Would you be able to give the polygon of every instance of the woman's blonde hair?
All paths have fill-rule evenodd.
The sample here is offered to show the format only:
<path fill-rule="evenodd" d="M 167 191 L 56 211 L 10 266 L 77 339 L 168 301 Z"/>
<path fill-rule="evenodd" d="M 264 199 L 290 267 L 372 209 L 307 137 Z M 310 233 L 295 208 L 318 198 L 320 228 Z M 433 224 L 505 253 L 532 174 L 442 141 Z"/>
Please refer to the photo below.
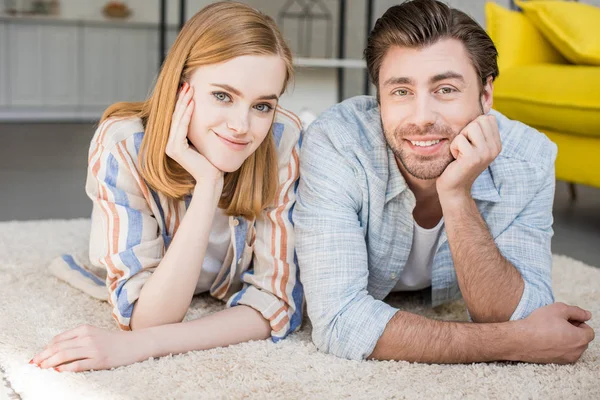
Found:
<path fill-rule="evenodd" d="M 204 8 L 186 23 L 165 59 L 152 94 L 145 102 L 122 102 L 111 105 L 103 114 L 101 122 L 109 118 L 140 117 L 145 127 L 145 131 L 140 150 L 139 164 L 143 177 L 151 187 L 173 199 L 179 199 L 192 192 L 195 182 L 191 175 L 175 161 L 166 155 L 165 151 L 178 91 L 181 83 L 188 80 L 193 71 L 201 66 L 225 62 L 238 56 L 251 55 L 279 55 L 285 63 L 287 71 L 283 89 L 293 77 L 292 55 L 274 21 L 269 17 L 245 4 L 230 1 L 215 3 Z M 225 209 L 227 215 L 239 215 L 249 218 L 258 216 L 262 210 L 273 202 L 278 186 L 278 168 L 274 140 L 271 130 L 262 143 L 252 155 L 248 157 L 237 171 L 225 174 L 223 192 L 218 206 Z"/>

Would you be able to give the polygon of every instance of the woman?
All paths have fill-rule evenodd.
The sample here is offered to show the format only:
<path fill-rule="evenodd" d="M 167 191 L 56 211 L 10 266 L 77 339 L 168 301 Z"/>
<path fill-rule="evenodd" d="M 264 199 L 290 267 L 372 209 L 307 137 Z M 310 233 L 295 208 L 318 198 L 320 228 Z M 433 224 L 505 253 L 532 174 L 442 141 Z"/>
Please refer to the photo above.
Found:
<path fill-rule="evenodd" d="M 303 292 L 298 280 L 291 215 L 298 176 L 298 155 L 301 127 L 298 118 L 278 107 L 278 101 L 293 73 L 291 53 L 272 19 L 241 3 L 223 2 L 205 7 L 184 26 L 165 61 L 150 99 L 142 103 L 118 103 L 107 109 L 91 143 L 86 191 L 93 201 L 90 260 L 107 271 L 106 284 L 113 315 L 122 331 L 111 331 L 84 325 L 55 337 L 47 348 L 30 360 L 42 368 L 73 371 L 106 369 L 164 355 L 211 348 L 271 337 L 276 342 L 301 326 Z M 227 301 L 227 308 L 207 317 L 182 323 L 194 294 L 208 291 L 216 298 Z M 63 272 L 89 274 L 68 255 L 61 259 Z M 52 272 L 71 282 L 55 265 Z"/>

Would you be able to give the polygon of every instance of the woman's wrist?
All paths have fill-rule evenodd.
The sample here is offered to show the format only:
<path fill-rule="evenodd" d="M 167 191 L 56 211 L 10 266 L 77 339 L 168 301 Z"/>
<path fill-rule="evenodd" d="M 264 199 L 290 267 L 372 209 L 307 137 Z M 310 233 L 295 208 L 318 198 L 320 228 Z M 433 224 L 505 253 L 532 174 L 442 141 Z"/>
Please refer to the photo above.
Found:
<path fill-rule="evenodd" d="M 223 179 L 214 180 L 212 179 L 202 179 L 204 180 L 197 181 L 192 193 L 192 201 L 202 199 L 207 200 L 218 203 L 222 193 L 223 187 Z"/>
<path fill-rule="evenodd" d="M 130 344 L 129 348 L 134 352 L 133 358 L 135 359 L 135 362 L 141 362 L 146 360 L 151 357 L 157 357 L 158 349 L 157 343 L 154 342 L 154 339 L 151 333 L 152 327 L 134 330 L 128 332 L 130 340 L 129 339 Z"/>

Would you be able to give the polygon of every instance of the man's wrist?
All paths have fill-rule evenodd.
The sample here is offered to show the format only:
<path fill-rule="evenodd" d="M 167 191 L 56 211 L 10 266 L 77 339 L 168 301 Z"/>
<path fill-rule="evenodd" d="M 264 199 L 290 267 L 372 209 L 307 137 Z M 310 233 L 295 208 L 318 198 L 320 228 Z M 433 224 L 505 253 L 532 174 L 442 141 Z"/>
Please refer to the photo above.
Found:
<path fill-rule="evenodd" d="M 438 196 L 445 215 L 447 211 L 450 211 L 455 208 L 462 209 L 473 201 L 472 197 L 469 190 L 465 189 L 456 189 L 454 190 L 446 190 L 438 191 Z"/>
<path fill-rule="evenodd" d="M 527 335 L 526 322 L 522 319 L 517 321 L 510 321 L 501 323 L 503 330 L 503 337 L 506 342 L 504 348 L 504 354 L 502 354 L 500 359 L 506 361 L 523 361 L 524 357 L 524 350 L 527 346 Z"/>

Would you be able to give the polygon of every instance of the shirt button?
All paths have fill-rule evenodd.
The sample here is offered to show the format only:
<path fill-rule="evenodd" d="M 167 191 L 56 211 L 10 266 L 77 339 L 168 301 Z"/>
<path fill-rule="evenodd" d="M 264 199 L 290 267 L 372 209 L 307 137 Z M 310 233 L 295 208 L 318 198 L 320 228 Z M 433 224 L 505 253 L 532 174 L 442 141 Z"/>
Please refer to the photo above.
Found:
<path fill-rule="evenodd" d="M 397 275 L 396 273 L 392 273 L 390 276 L 391 281 L 392 280 L 396 279 Z"/>
<path fill-rule="evenodd" d="M 234 218 L 233 223 L 232 221 L 233 226 L 238 226 L 239 224 L 239 220 L 235 219 Z"/>
<path fill-rule="evenodd" d="M 237 262 L 238 265 L 241 265 L 242 261 L 242 258 L 240 257 Z"/>

